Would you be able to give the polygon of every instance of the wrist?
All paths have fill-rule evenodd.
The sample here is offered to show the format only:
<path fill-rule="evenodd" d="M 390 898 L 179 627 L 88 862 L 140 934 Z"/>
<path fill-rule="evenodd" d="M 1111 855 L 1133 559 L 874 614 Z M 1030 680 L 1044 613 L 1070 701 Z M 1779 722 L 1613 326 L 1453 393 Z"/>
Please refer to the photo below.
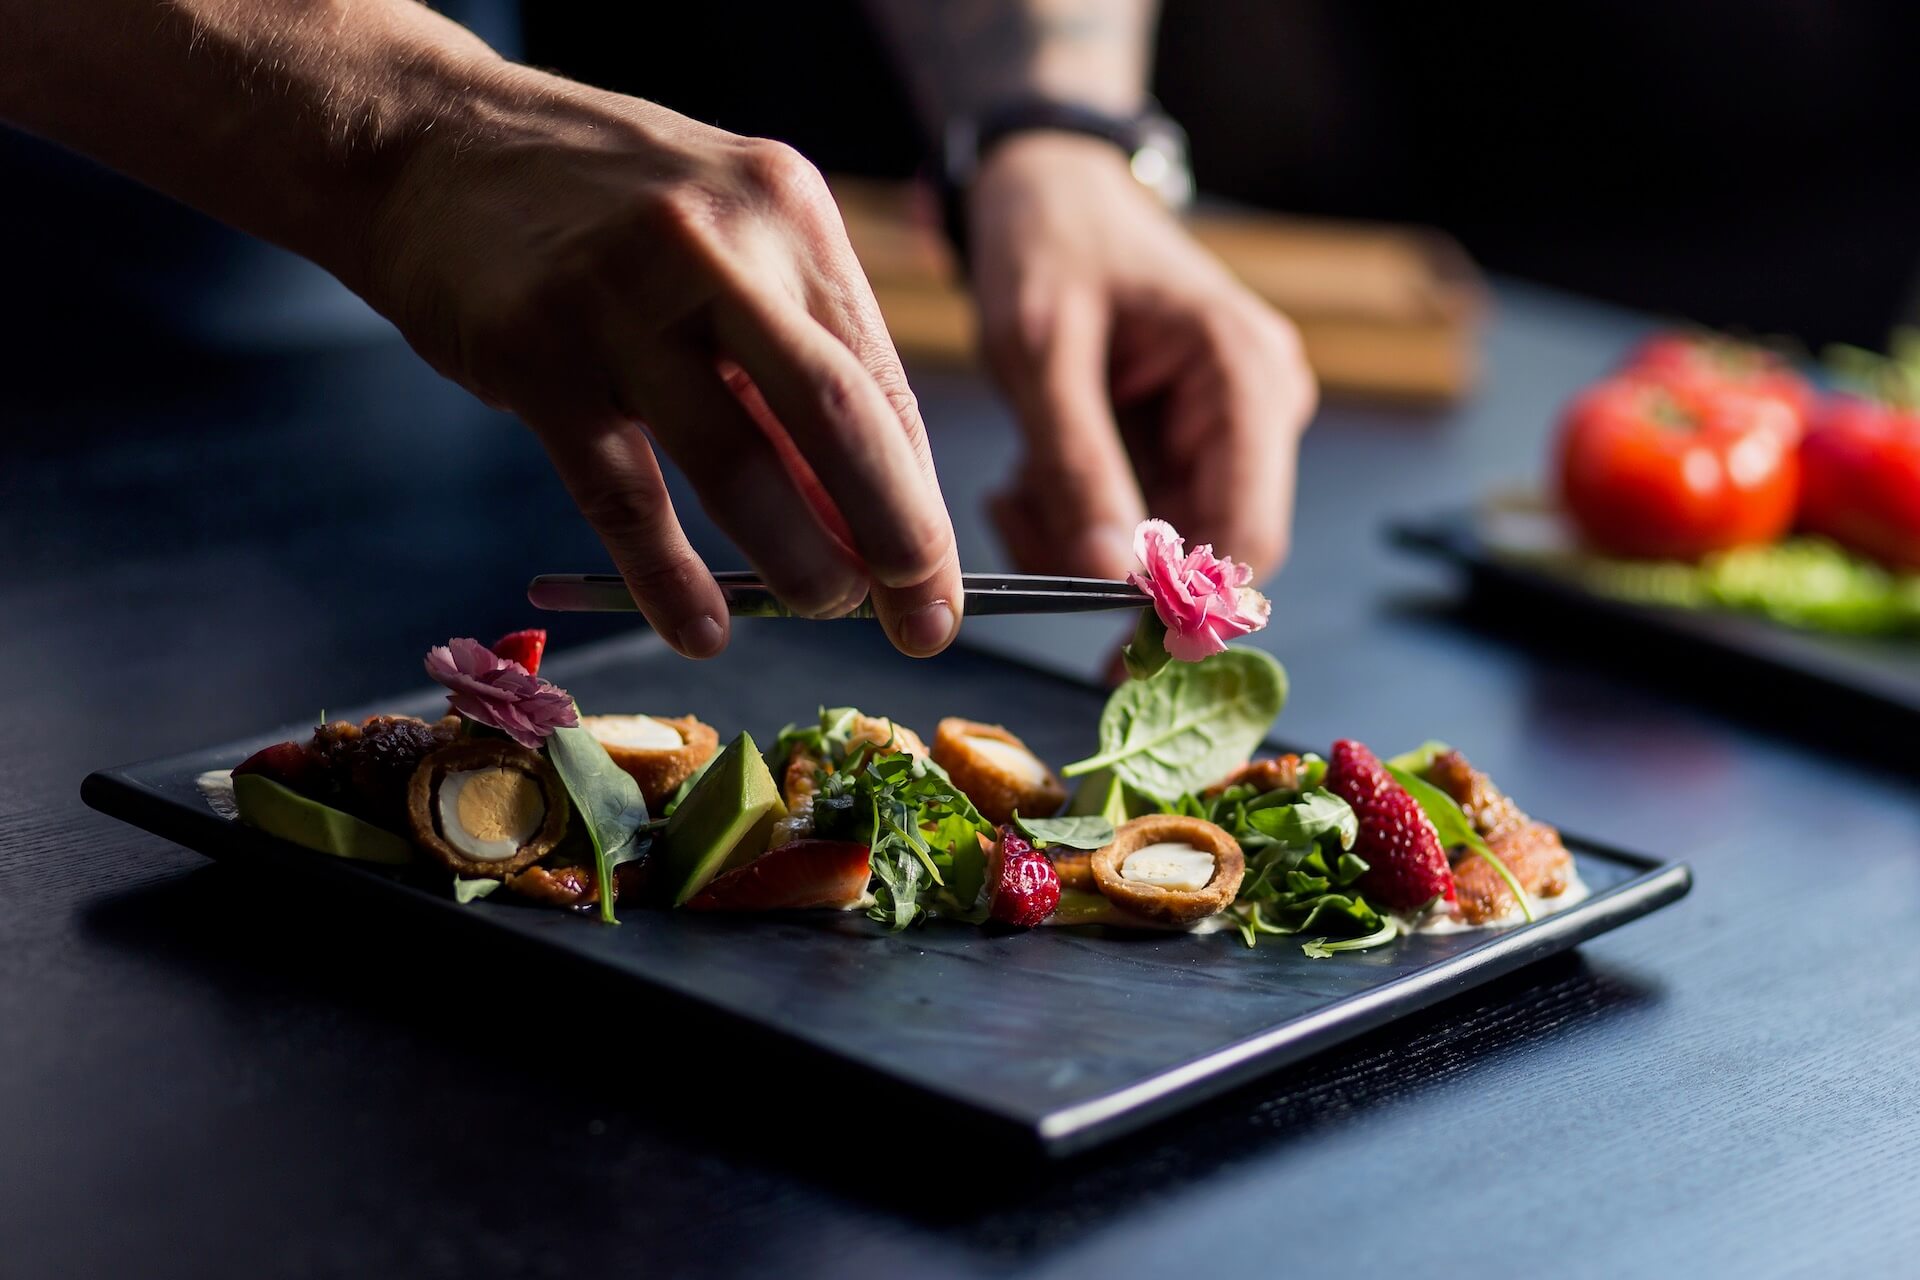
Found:
<path fill-rule="evenodd" d="M 369 296 L 380 230 L 428 153 L 442 146 L 462 147 L 485 130 L 516 67 L 461 28 L 456 39 L 439 30 L 393 32 L 363 53 L 350 72 L 350 88 L 327 103 L 322 121 L 325 143 L 312 159 L 293 226 L 283 242 L 327 268 L 361 296 Z M 424 8 L 420 12 L 436 25 L 454 26 Z"/>

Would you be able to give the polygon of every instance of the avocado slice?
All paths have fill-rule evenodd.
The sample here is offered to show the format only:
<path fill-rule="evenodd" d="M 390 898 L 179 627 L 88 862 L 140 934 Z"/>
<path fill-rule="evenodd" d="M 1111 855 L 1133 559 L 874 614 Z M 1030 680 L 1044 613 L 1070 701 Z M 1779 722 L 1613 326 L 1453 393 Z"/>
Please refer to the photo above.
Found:
<path fill-rule="evenodd" d="M 1129 819 L 1129 813 L 1125 786 L 1111 769 L 1100 769 L 1082 778 L 1066 809 L 1067 816 L 1104 816 L 1117 827 Z"/>
<path fill-rule="evenodd" d="M 412 847 L 407 840 L 347 813 L 308 798 L 261 774 L 240 772 L 232 777 L 235 801 L 242 822 L 307 849 L 351 859 L 393 865 L 412 862 Z"/>
<path fill-rule="evenodd" d="M 772 825 L 787 814 L 774 778 L 749 734 L 742 732 L 714 759 L 700 779 L 673 810 L 655 852 L 655 883 L 675 907 L 684 904 L 722 872 L 747 863 L 766 851 Z"/>

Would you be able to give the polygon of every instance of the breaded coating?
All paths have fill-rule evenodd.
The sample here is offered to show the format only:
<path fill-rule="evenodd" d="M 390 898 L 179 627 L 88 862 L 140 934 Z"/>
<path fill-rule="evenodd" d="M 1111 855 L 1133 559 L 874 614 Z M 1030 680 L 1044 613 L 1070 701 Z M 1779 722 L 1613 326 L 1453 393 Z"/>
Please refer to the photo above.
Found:
<path fill-rule="evenodd" d="M 1016 736 L 1002 726 L 947 716 L 938 723 L 932 755 L 933 761 L 941 766 L 984 817 L 997 825 L 1009 822 L 1016 811 L 1034 818 L 1054 815 L 1066 801 L 1066 788 L 1052 770 Z M 975 743 L 976 739 L 999 744 L 1031 761 L 1037 776 L 1025 776 Z"/>
<path fill-rule="evenodd" d="M 849 749 L 861 743 L 871 743 L 890 751 L 906 754 L 917 759 L 927 758 L 929 751 L 923 740 L 912 730 L 889 719 L 856 713 L 852 721 L 849 742 Z"/>
<path fill-rule="evenodd" d="M 691 715 L 674 718 L 654 716 L 645 717 L 674 730 L 682 740 L 678 748 L 648 748 L 623 745 L 613 739 L 615 726 L 637 717 L 621 715 L 584 716 L 579 723 L 602 745 L 613 762 L 637 781 L 650 813 L 657 813 L 676 790 L 718 752 L 717 730 Z"/>
<path fill-rule="evenodd" d="M 1498 789 L 1486 774 L 1473 768 L 1460 752 L 1450 750 L 1437 756 L 1423 776 L 1459 803 L 1478 834 L 1532 897 L 1545 899 L 1560 896 L 1570 884 L 1574 862 L 1555 827 L 1532 820 L 1513 800 Z M 1480 924 L 1511 914 L 1518 907 L 1508 886 L 1492 865 L 1470 851 L 1455 851 L 1456 912 L 1469 924 Z"/>
<path fill-rule="evenodd" d="M 496 878 L 513 875 L 552 853 L 566 833 L 572 804 L 557 774 L 545 757 L 509 741 L 490 739 L 467 739 L 439 748 L 420 761 L 409 782 L 407 808 L 409 833 L 417 846 L 459 876 Z M 449 773 L 493 769 L 514 771 L 527 775 L 539 789 L 544 811 L 539 828 L 511 857 L 496 860 L 473 858 L 454 845 L 440 828 L 439 789 Z"/>
<path fill-rule="evenodd" d="M 1205 790 L 1203 794 L 1208 797 L 1218 796 L 1232 786 L 1246 784 L 1261 793 L 1277 790 L 1298 790 L 1300 783 L 1300 770 L 1301 758 L 1296 754 L 1290 753 L 1277 757 L 1250 761 Z"/>
<path fill-rule="evenodd" d="M 1053 862 L 1062 889 L 1098 891 L 1092 868 L 1092 852 L 1054 846 L 1041 851 Z"/>
<path fill-rule="evenodd" d="M 1244 852 L 1230 834 L 1213 823 L 1186 816 L 1155 814 L 1133 819 L 1118 828 L 1114 841 L 1091 854 L 1091 869 L 1097 890 L 1117 907 L 1159 923 L 1178 927 L 1220 912 L 1234 901 L 1245 874 Z M 1126 879 L 1121 871 L 1129 856 L 1147 846 L 1163 842 L 1178 842 L 1213 854 L 1214 874 L 1200 890 L 1182 890 Z"/>
<path fill-rule="evenodd" d="M 542 904 L 566 908 L 584 908 L 598 905 L 598 894 L 592 867 L 581 863 L 550 866 L 533 866 L 506 878 L 505 887 L 522 896 Z M 650 863 L 643 860 L 619 864 L 613 872 L 615 902 L 625 901 L 639 894 L 645 882 Z"/>

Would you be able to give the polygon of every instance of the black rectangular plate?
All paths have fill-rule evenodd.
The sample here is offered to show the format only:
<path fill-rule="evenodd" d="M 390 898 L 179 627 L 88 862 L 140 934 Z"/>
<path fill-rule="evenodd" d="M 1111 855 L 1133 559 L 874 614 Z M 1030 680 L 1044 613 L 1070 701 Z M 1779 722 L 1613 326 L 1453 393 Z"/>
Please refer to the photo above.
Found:
<path fill-rule="evenodd" d="M 1840 697 L 1847 711 L 1870 715 L 1910 731 L 1920 720 L 1920 644 L 1910 639 L 1848 636 L 1796 629 L 1759 616 L 1732 610 L 1703 610 L 1642 605 L 1607 597 L 1545 570 L 1498 554 L 1478 532 L 1476 517 L 1471 511 L 1394 524 L 1388 532 L 1397 546 L 1465 568 L 1475 589 L 1517 603 L 1542 604 L 1575 612 L 1600 626 L 1603 639 L 1659 639 L 1732 673 L 1725 663 L 1736 663 L 1740 676 L 1790 681 L 1812 695 Z"/>
<path fill-rule="evenodd" d="M 1571 840 L 1591 898 L 1528 927 L 1403 939 L 1380 950 L 1311 961 L 1293 939 L 1270 938 L 1251 951 L 1231 932 L 1196 937 L 1045 928 L 1019 935 L 942 922 L 894 935 L 855 913 L 792 913 L 776 917 L 732 917 L 626 909 L 620 926 L 495 898 L 464 906 L 378 870 L 293 847 L 212 813 L 194 780 L 305 728 L 286 728 L 251 740 L 91 775 L 82 790 L 89 805 L 210 856 L 277 864 L 288 871 L 411 904 L 618 974 L 670 999 L 679 998 L 881 1074 L 1057 1155 L 1086 1148 L 1272 1069 L 1634 919 L 1687 893 L 1689 869 Z M 650 636 L 625 639 L 555 658 L 544 671 L 591 711 L 696 714 L 728 735 L 745 726 L 763 743 L 787 721 L 811 719 L 821 702 L 858 705 L 928 731 L 945 714 L 1006 723 L 1044 757 L 1058 763 L 1091 748 L 1102 691 L 970 649 L 918 663 L 892 653 L 874 626 L 775 622 L 738 625 L 730 652 L 715 663 L 686 663 Z M 438 715 L 440 698 L 418 693 L 372 709 Z"/>

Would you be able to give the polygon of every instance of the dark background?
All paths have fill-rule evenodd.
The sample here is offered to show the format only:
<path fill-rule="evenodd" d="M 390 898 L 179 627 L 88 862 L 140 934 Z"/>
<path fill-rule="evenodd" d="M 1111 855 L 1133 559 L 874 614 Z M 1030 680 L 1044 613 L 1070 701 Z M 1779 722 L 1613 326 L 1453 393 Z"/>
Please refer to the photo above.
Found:
<path fill-rule="evenodd" d="M 1202 191 L 1279 210 L 1431 222 L 1454 232 L 1488 268 L 1680 318 L 1821 346 L 1836 339 L 1880 347 L 1895 320 L 1920 314 L 1920 173 L 1912 159 L 1920 116 L 1910 68 L 1920 44 L 1920 6 L 1889 0 L 1635 0 L 1546 5 L 1337 3 L 1333 0 L 1167 0 L 1160 29 L 1156 93 L 1189 130 Z M 365 337 L 380 327 L 319 273 L 49 147 L 0 129 L 0 265 L 12 302 L 0 324 L 19 377 L 97 359 L 105 345 L 142 351 L 274 349 Z M 647 97 L 735 131 L 785 138 L 830 170 L 906 176 L 925 152 L 903 85 L 857 0 L 611 5 L 584 0 L 541 0 L 515 25 L 510 0 L 441 0 L 499 47 L 578 78 Z"/>
<path fill-rule="evenodd" d="M 1154 91 L 1189 131 L 1202 190 L 1279 210 L 1434 222 L 1456 233 L 1487 267 L 1671 315 L 1768 334 L 1882 345 L 1890 324 L 1920 299 L 1920 167 L 1913 163 L 1920 104 L 1911 84 L 1920 41 L 1920 6 L 1888 0 L 1603 0 L 1550 4 L 1356 3 L 1338 0 L 1165 0 Z M 577 0 L 546 0 L 526 13 L 527 56 L 579 78 L 643 95 L 736 131 L 782 137 L 830 169 L 907 175 L 922 154 L 908 98 L 856 0 L 683 6 L 663 38 L 657 6 L 606 7 Z"/>
<path fill-rule="evenodd" d="M 1698 671 L 1669 669 L 1629 636 L 1572 641 L 1452 596 L 1429 566 L 1397 558 L 1379 535 L 1388 518 L 1455 507 L 1534 475 L 1555 408 L 1640 340 L 1653 320 L 1497 277 L 1481 389 L 1464 405 L 1419 413 L 1330 405 L 1304 443 L 1296 545 L 1264 644 L 1290 667 L 1287 737 L 1400 745 L 1444 733 L 1542 815 L 1621 845 L 1691 862 L 1697 888 L 1677 907 L 1075 1163 L 1009 1168 L 952 1134 L 923 1139 L 877 1101 L 799 1086 L 757 1046 L 665 1030 L 613 992 L 532 970 L 471 979 L 452 940 L 221 866 L 84 809 L 76 791 L 88 769 L 202 746 L 416 686 L 426 643 L 530 624 L 518 587 L 531 573 L 605 565 L 531 436 L 439 378 L 314 273 L 52 152 L 0 134 L 0 656 L 9 732 L 0 741 L 0 1273 L 11 1276 L 960 1275 L 1376 1274 L 1414 1265 L 1438 1275 L 1907 1275 L 1919 1248 L 1919 838 L 1912 754 L 1847 751 L 1844 717 L 1797 721 L 1763 685 L 1703 698 Z M 1827 337 L 1813 300 L 1857 312 L 1857 336 L 1876 338 L 1910 276 L 1908 39 L 1890 6 L 1554 6 L 1558 30 L 1454 4 L 1442 19 L 1382 7 L 1173 0 L 1161 94 L 1190 124 L 1207 186 L 1293 208 L 1433 218 L 1457 229 L 1487 263 L 1674 311 Z M 695 115 L 793 137 L 830 166 L 905 172 L 916 153 L 908 117 L 843 5 L 710 5 L 668 32 L 658 11 L 543 0 L 528 33 L 535 57 L 587 77 L 614 71 Z M 997 567 L 981 504 L 1015 459 L 1017 430 L 977 379 L 915 371 L 966 565 Z M 1110 618 L 968 626 L 968 637 L 1085 675 L 1111 648 Z M 553 617 L 556 649 L 574 648 L 624 620 Z M 718 565 L 736 562 L 681 488 L 690 536 Z M 180 344 L 245 350 L 223 363 L 177 360 Z M 1605 59 L 1565 24 L 1612 27 Z M 1768 32 L 1770 64 L 1728 48 Z M 1839 44 L 1806 33 L 1852 23 Z"/>

